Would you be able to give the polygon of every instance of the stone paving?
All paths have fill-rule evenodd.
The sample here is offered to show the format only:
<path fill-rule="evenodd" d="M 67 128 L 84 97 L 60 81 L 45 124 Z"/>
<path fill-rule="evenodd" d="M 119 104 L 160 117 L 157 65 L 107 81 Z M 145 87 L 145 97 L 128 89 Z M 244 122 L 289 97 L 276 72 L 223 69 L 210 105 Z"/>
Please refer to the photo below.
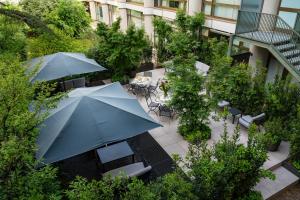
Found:
<path fill-rule="evenodd" d="M 178 119 L 171 119 L 157 116 L 154 112 L 149 113 L 151 117 L 163 125 L 163 127 L 157 128 L 150 131 L 149 132 L 152 136 L 162 147 L 170 156 L 177 154 L 183 158 L 187 155 L 189 144 L 177 131 Z M 281 165 L 282 162 L 288 158 L 289 152 L 289 144 L 286 142 L 282 142 L 278 151 L 274 152 L 269 152 L 268 155 L 269 158 L 266 162 L 263 167 L 267 169 L 274 169 Z M 210 127 L 212 130 L 212 135 L 210 140 L 208 140 L 208 145 L 212 145 L 218 141 L 223 133 L 224 127 L 224 121 L 216 121 L 213 119 L 214 113 L 212 113 L 210 119 Z M 152 71 L 153 76 L 152 80 L 153 84 L 160 78 L 164 77 L 164 69 L 156 69 Z M 239 142 L 243 144 L 247 144 L 248 136 L 247 130 L 241 126 Z M 236 127 L 236 123 L 232 125 L 232 120 L 230 116 L 225 122 L 226 122 L 229 135 L 232 135 Z M 138 100 L 144 109 L 148 112 L 148 109 L 145 98 L 137 96 Z M 257 186 L 258 191 L 265 190 L 264 184 Z M 269 191 L 265 191 L 265 193 L 269 193 Z"/>

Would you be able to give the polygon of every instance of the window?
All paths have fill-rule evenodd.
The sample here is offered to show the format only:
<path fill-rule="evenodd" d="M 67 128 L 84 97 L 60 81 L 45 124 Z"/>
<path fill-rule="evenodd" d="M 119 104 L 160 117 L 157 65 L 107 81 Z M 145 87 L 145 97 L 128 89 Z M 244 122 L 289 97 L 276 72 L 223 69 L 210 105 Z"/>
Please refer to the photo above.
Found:
<path fill-rule="evenodd" d="M 206 15 L 211 16 L 228 19 L 232 20 L 236 20 L 237 18 L 239 7 L 240 9 L 241 0 L 205 0 L 204 2 L 203 11 L 205 14 Z"/>
<path fill-rule="evenodd" d="M 139 28 L 143 28 L 144 27 L 144 23 L 143 14 L 144 13 L 133 10 L 128 10 L 127 14 L 128 16 L 128 24 L 133 24 L 137 27 Z"/>
<path fill-rule="evenodd" d="M 111 23 L 116 21 L 120 16 L 118 7 L 110 5 L 109 7 L 110 17 L 110 21 Z"/>
<path fill-rule="evenodd" d="M 297 15 L 300 11 L 300 0 L 282 0 L 281 3 L 281 5 L 279 11 L 279 16 L 293 28 L 296 27 Z"/>
<path fill-rule="evenodd" d="M 174 9 L 181 9 L 185 10 L 186 8 L 187 0 L 154 0 L 154 6 L 157 7 L 162 7 Z"/>
<path fill-rule="evenodd" d="M 102 7 L 100 3 L 96 3 L 95 5 L 96 13 L 96 20 L 100 21 L 104 18 L 103 17 Z"/>
<path fill-rule="evenodd" d="M 137 3 L 140 4 L 144 4 L 144 0 L 127 0 L 127 2 Z"/>

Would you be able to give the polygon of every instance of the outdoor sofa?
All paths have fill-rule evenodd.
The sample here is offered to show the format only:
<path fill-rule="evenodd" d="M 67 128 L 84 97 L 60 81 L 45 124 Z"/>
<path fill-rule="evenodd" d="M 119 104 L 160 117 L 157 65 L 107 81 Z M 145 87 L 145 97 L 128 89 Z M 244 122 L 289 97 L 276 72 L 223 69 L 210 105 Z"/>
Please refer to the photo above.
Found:
<path fill-rule="evenodd" d="M 144 163 L 142 162 L 138 162 L 136 163 L 131 164 L 118 168 L 114 169 L 104 173 L 103 176 L 103 177 L 107 176 L 111 176 L 113 178 L 117 176 L 123 175 L 129 178 L 134 177 L 138 177 L 143 175 L 150 171 L 151 171 L 152 167 L 150 166 L 145 167 Z"/>
<path fill-rule="evenodd" d="M 254 123 L 258 124 L 258 125 L 262 123 L 265 117 L 265 113 L 262 113 L 258 115 L 253 117 L 249 115 L 246 115 L 238 119 L 240 120 L 237 122 L 247 128 L 249 128 L 252 123 Z"/>

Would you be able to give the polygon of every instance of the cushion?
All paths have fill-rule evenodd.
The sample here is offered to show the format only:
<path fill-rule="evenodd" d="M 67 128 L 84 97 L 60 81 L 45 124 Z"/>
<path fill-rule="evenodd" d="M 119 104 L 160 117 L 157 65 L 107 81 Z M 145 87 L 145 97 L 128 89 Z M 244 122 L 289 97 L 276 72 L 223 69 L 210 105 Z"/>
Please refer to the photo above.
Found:
<path fill-rule="evenodd" d="M 144 174 L 151 170 L 152 168 L 151 166 L 145 167 L 143 163 L 144 162 L 139 162 L 131 164 L 115 169 L 114 169 L 103 174 L 103 176 L 109 176 L 114 177 L 119 176 L 123 174 L 127 177 L 131 177 L 143 175 Z"/>
<path fill-rule="evenodd" d="M 226 106 L 229 106 L 230 103 L 227 101 L 223 100 L 219 102 L 218 101 L 218 106 L 222 108 Z"/>

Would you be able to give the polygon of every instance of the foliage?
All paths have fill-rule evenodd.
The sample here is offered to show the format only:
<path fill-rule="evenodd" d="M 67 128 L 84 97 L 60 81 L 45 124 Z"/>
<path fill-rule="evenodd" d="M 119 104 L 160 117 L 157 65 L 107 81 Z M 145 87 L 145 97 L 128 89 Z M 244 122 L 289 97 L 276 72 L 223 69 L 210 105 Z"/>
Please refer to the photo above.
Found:
<path fill-rule="evenodd" d="M 297 116 L 297 111 L 298 107 L 297 107 L 300 102 L 300 87 L 295 84 L 291 83 L 291 81 L 288 77 L 286 80 L 281 80 L 278 76 L 273 83 L 269 83 L 267 86 L 266 96 L 265 111 L 267 119 L 272 118 L 281 118 L 283 122 L 283 127 L 286 132 L 291 132 L 291 124 Z"/>
<path fill-rule="evenodd" d="M 241 63 L 232 67 L 230 66 L 232 61 L 229 57 L 220 57 L 215 60 L 213 69 L 209 75 L 208 84 L 208 88 L 213 98 L 215 103 L 221 100 L 225 100 L 229 101 L 232 106 L 237 108 L 241 110 L 245 113 L 248 113 L 253 115 L 258 114 L 262 112 L 264 107 L 266 95 L 265 84 L 265 70 L 259 65 L 257 66 L 255 71 L 253 71 L 253 68 L 247 64 Z"/>
<path fill-rule="evenodd" d="M 154 30 L 156 35 L 155 41 L 156 39 L 155 45 L 157 52 L 158 61 L 162 63 L 163 62 L 167 60 L 170 56 L 168 51 L 166 47 L 168 43 L 170 40 L 170 36 L 172 32 L 172 26 L 167 23 L 166 21 L 161 18 L 157 17 L 155 17 L 153 21 Z"/>
<path fill-rule="evenodd" d="M 276 118 L 271 118 L 273 119 L 269 119 L 264 125 L 265 129 L 265 134 L 267 141 L 267 145 L 271 145 L 280 143 L 284 138 L 284 135 L 283 124 L 281 120 L 282 119 Z"/>
<path fill-rule="evenodd" d="M 203 13 L 198 13 L 194 16 L 188 16 L 185 12 L 181 11 L 178 11 L 176 17 L 175 21 L 176 27 L 175 31 L 171 34 L 170 41 L 167 46 L 167 48 L 171 53 L 173 56 L 177 56 L 186 57 L 192 53 L 196 58 L 198 61 L 200 53 L 203 53 L 202 50 L 203 41 L 202 36 L 202 27 L 204 23 L 204 17 Z"/>
<path fill-rule="evenodd" d="M 55 9 L 58 4 L 59 0 L 22 0 L 20 3 L 21 6 L 24 11 L 44 20 L 46 19 L 47 15 Z"/>
<path fill-rule="evenodd" d="M 179 58 L 174 58 L 174 66 L 168 76 L 172 93 L 172 98 L 169 104 L 177 111 L 180 120 L 179 125 L 179 131 L 182 135 L 186 137 L 190 134 L 197 134 L 198 132 L 202 140 L 209 138 L 206 136 L 210 136 L 210 130 L 208 127 L 208 118 L 210 111 L 210 104 L 206 97 L 207 96 L 200 92 L 204 89 L 204 78 L 200 75 L 197 72 L 194 65 L 195 59 L 192 57 L 187 59 Z"/>
<path fill-rule="evenodd" d="M 11 53 L 19 56 L 23 59 L 26 59 L 26 36 L 23 31 L 24 29 L 24 25 L 18 21 L 4 16 L 0 16 L 0 54 L 9 53 Z"/>
<path fill-rule="evenodd" d="M 18 10 L 20 9 L 14 5 L 2 3 L 0 1 L 0 15 L 1 15 L 17 20 L 17 21 L 26 23 L 27 25 L 33 29 L 38 30 L 44 32 L 51 32 L 46 23 L 38 17 L 26 12 Z"/>
<path fill-rule="evenodd" d="M 299 124 L 300 116 L 300 106 L 298 103 L 297 118 L 296 116 L 294 120 L 292 120 L 291 125 L 291 135 L 290 140 L 291 146 L 291 150 L 290 155 L 291 153 L 291 159 L 299 163 L 300 164 L 300 122 Z M 300 165 L 299 166 L 299 171 L 300 169 Z"/>
<path fill-rule="evenodd" d="M 75 39 L 67 35 L 62 31 L 52 27 L 53 31 L 56 34 L 46 33 L 42 34 L 34 38 L 31 38 L 27 40 L 28 44 L 28 49 L 27 47 L 28 55 L 31 58 L 38 57 L 42 56 L 59 52 L 87 52 L 88 50 L 92 45 L 93 40 L 87 39 Z"/>
<path fill-rule="evenodd" d="M 197 199 L 197 198 L 193 192 L 193 186 L 192 184 L 182 172 L 178 172 L 171 173 L 164 176 L 161 179 L 154 182 L 150 185 L 152 191 L 157 195 L 157 199 L 162 199 L 190 200 Z"/>
<path fill-rule="evenodd" d="M 54 25 L 58 28 L 62 30 L 66 33 L 71 36 L 78 37 L 89 29 L 91 20 L 90 17 L 86 11 L 84 6 L 82 2 L 78 0 L 59 0 L 57 6 L 55 6 L 51 12 L 47 15 L 46 20 L 49 23 Z"/>
<path fill-rule="evenodd" d="M 143 182 L 139 180 L 134 178 L 130 180 L 124 177 L 119 177 L 112 179 L 109 177 L 105 177 L 98 181 L 94 180 L 90 182 L 83 178 L 78 177 L 70 184 L 70 188 L 66 192 L 66 196 L 71 200 L 88 200 L 92 199 L 107 200 L 115 199 L 134 200 L 146 200 L 155 199 L 155 194 L 151 192 L 149 188 Z"/>
<path fill-rule="evenodd" d="M 228 136 L 227 128 L 225 123 L 224 134 L 219 142 L 211 149 L 206 144 L 202 143 L 198 145 L 191 146 L 190 149 L 189 155 L 186 162 L 186 166 L 192 170 L 189 173 L 196 195 L 201 199 L 247 199 L 253 188 L 258 182 L 260 178 L 267 177 L 273 178 L 269 170 L 265 170 L 261 167 L 267 158 L 267 153 L 264 147 L 264 143 L 260 139 L 255 131 L 256 127 L 252 127 L 249 132 L 249 138 L 247 146 L 240 144 L 238 140 L 239 136 L 239 130 L 237 129 L 232 137 Z"/>
<path fill-rule="evenodd" d="M 144 30 L 140 29 L 136 29 L 134 26 L 130 26 L 125 33 L 120 30 L 120 18 L 117 21 L 113 23 L 112 27 L 108 27 L 105 23 L 99 23 L 97 30 L 97 33 L 99 37 L 99 41 L 96 47 L 91 49 L 88 54 L 90 57 L 94 58 L 97 62 L 110 69 L 113 75 L 113 81 L 128 79 L 132 72 L 135 71 L 142 61 L 143 59 L 143 53 L 145 49 L 149 48 L 150 45 L 145 36 Z"/>
<path fill-rule="evenodd" d="M 4 199 L 48 199 L 49 197 L 58 198 L 60 197 L 59 185 L 56 176 L 56 169 L 48 167 L 37 169 L 38 163 L 35 159 L 36 141 L 36 137 L 38 133 L 38 126 L 46 116 L 47 112 L 40 113 L 42 109 L 46 111 L 55 105 L 57 98 L 47 98 L 52 90 L 52 87 L 45 85 L 41 88 L 39 93 L 35 93 L 37 86 L 30 84 L 29 77 L 24 75 L 24 67 L 22 67 L 16 58 L 9 55 L 2 55 L 0 59 L 0 97 L 0 144 L 0 197 L 4 197 Z"/>

